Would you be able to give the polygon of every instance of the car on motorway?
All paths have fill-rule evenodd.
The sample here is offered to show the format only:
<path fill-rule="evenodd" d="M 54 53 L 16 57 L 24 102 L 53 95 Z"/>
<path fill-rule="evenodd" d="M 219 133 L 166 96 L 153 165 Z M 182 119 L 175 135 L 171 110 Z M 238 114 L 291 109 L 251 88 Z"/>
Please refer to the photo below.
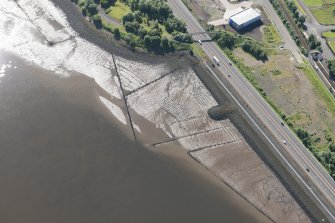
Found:
<path fill-rule="evenodd" d="M 283 144 L 286 145 L 288 143 L 284 140 L 282 140 Z"/>
<path fill-rule="evenodd" d="M 213 60 L 219 67 L 219 61 L 217 57 L 215 56 L 213 56 Z"/>
<path fill-rule="evenodd" d="M 231 67 L 232 63 L 230 62 L 228 62 Z"/>
<path fill-rule="evenodd" d="M 279 123 L 283 126 L 284 126 L 284 123 L 283 122 Z"/>
<path fill-rule="evenodd" d="M 202 45 L 202 41 L 200 40 L 198 40 L 198 42 L 201 46 Z"/>

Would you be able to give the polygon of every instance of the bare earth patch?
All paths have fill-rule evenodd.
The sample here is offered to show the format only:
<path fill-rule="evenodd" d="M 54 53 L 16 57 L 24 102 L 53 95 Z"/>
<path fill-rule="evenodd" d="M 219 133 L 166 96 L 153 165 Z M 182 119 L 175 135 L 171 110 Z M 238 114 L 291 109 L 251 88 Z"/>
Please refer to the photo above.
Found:
<path fill-rule="evenodd" d="M 251 68 L 256 78 L 272 102 L 283 110 L 296 127 L 300 127 L 304 128 L 312 134 L 314 134 L 313 139 L 321 138 L 317 145 L 327 144 L 325 131 L 329 132 L 333 137 L 335 130 L 335 120 L 331 113 L 327 109 L 327 107 L 324 102 L 320 99 L 306 75 L 304 74 L 303 69 L 298 68 L 291 60 L 291 54 L 284 51 L 277 54 L 269 55 L 269 61 L 263 64 L 246 53 L 242 50 L 235 50 L 235 55 L 244 60 L 245 64 Z"/>
<path fill-rule="evenodd" d="M 219 19 L 222 19 L 225 11 L 225 9 L 221 3 L 220 0 L 187 0 L 185 1 L 189 3 L 188 4 L 192 9 L 199 17 L 199 19 L 200 19 L 206 22 Z"/>

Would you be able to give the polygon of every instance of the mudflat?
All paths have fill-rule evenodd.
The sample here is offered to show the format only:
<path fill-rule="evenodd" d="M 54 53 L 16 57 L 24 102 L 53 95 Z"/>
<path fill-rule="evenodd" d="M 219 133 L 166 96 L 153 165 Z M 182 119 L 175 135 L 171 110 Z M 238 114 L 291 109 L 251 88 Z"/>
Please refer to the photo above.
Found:
<path fill-rule="evenodd" d="M 266 218 L 228 188 L 224 190 L 216 184 L 208 180 L 209 173 L 201 173 L 191 166 L 183 168 L 179 165 L 173 165 L 172 159 L 159 158 L 147 150 L 135 144 L 130 137 L 124 134 L 117 121 L 98 99 L 100 88 L 92 79 L 79 75 L 64 79 L 53 73 L 29 64 L 18 58 L 1 51 L 0 63 L 7 66 L 5 75 L 1 77 L 0 90 L 0 143 L 0 172 L 1 176 L 0 187 L 0 222 L 42 222 L 81 222 L 208 222 L 222 222 L 222 218 L 230 222 L 267 222 Z"/>

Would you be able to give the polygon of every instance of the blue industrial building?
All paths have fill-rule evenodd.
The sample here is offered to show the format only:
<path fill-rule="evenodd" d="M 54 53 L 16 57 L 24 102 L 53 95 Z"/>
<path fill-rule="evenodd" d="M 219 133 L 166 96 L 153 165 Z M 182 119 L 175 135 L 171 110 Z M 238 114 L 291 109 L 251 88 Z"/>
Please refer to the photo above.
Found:
<path fill-rule="evenodd" d="M 238 13 L 231 16 L 228 21 L 231 26 L 237 30 L 245 29 L 246 28 L 256 23 L 261 21 L 261 14 L 251 8 L 247 8 L 249 9 L 244 9 L 244 10 Z"/>

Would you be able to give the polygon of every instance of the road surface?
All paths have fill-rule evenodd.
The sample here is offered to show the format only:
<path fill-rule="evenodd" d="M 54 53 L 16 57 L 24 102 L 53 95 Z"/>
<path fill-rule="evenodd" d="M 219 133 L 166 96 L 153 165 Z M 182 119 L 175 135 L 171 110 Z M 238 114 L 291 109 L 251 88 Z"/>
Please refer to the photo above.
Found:
<path fill-rule="evenodd" d="M 315 158 L 304 146 L 291 130 L 281 124 L 281 119 L 270 106 L 229 60 L 215 43 L 211 42 L 202 41 L 201 47 L 209 58 L 217 57 L 219 61 L 219 67 L 217 64 L 215 69 L 219 70 L 220 74 L 215 77 L 222 86 L 226 88 L 222 80 L 227 80 L 234 90 L 232 96 L 235 101 L 245 113 L 249 121 L 267 142 L 270 146 L 268 146 L 281 162 L 288 172 L 295 178 L 297 182 L 306 193 L 315 203 L 323 213 L 331 222 L 335 222 L 335 182 Z M 190 33 L 199 32 L 204 32 L 204 30 L 187 8 L 180 0 L 167 0 L 176 16 L 186 22 L 187 28 Z M 205 34 L 193 35 L 196 40 L 209 40 L 210 38 Z M 305 169 L 309 168 L 309 172 Z"/>
<path fill-rule="evenodd" d="M 323 32 L 328 31 L 332 29 L 335 29 L 335 25 L 332 25 L 328 26 L 319 24 L 315 17 L 314 16 L 310 11 L 310 9 L 306 6 L 302 0 L 297 0 L 298 2 L 306 13 L 307 14 L 307 18 L 305 24 L 307 28 L 307 32 L 311 34 L 313 34 L 318 38 L 321 43 L 321 46 L 323 50 L 323 57 L 327 59 L 334 59 L 334 55 L 333 53 L 327 44 L 325 39 L 321 36 Z"/>
<path fill-rule="evenodd" d="M 291 51 L 298 63 L 302 63 L 304 62 L 300 52 L 300 50 L 293 39 L 285 26 L 282 22 L 280 18 L 275 10 L 269 0 L 255 0 L 255 3 L 262 6 L 265 10 L 267 13 L 269 18 L 275 26 L 280 34 L 284 42 L 283 47 L 284 45 L 284 48 Z"/>
<path fill-rule="evenodd" d="M 99 4 L 97 7 L 97 8 L 100 15 L 102 19 L 103 19 L 109 23 L 119 26 L 122 25 L 122 22 L 119 21 L 113 18 L 107 14 L 106 15 L 104 8 L 103 10 Z"/>

